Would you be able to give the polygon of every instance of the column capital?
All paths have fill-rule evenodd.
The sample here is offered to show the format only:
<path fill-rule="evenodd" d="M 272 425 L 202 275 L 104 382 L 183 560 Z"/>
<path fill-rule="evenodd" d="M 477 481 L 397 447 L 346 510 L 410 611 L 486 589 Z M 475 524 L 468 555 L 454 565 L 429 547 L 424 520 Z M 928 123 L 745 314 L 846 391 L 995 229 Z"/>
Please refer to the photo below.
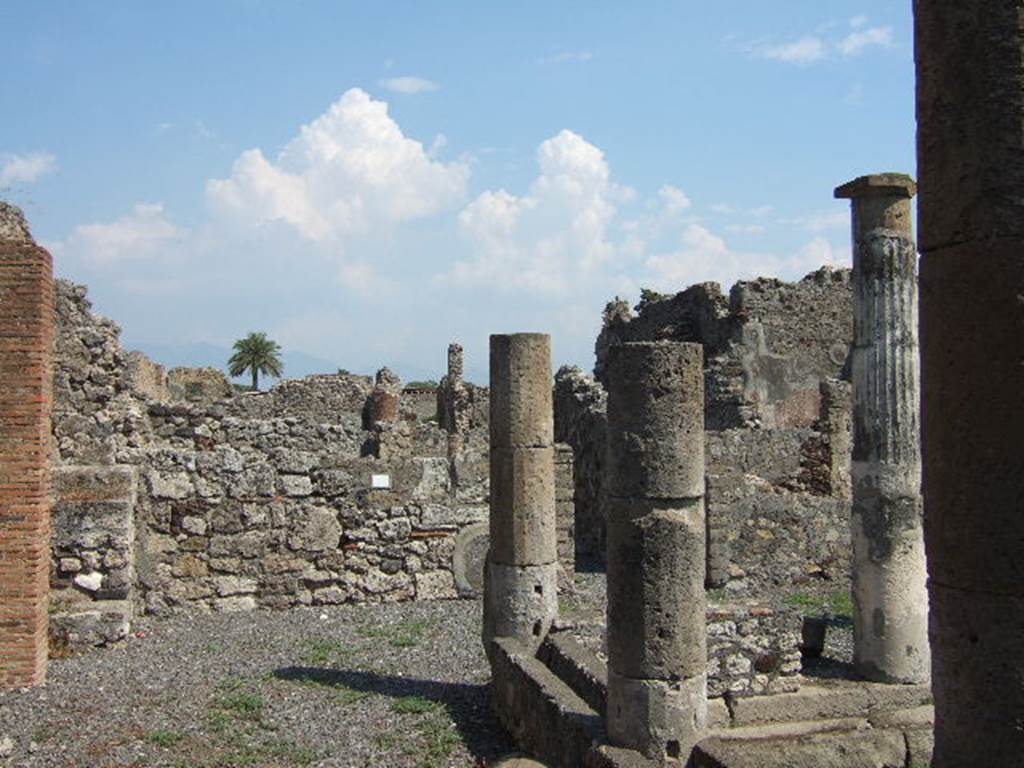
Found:
<path fill-rule="evenodd" d="M 850 199 L 888 197 L 905 198 L 909 199 L 915 196 L 917 188 L 916 183 L 913 178 L 906 174 L 890 172 L 861 176 L 834 189 L 834 197 L 838 199 Z"/>

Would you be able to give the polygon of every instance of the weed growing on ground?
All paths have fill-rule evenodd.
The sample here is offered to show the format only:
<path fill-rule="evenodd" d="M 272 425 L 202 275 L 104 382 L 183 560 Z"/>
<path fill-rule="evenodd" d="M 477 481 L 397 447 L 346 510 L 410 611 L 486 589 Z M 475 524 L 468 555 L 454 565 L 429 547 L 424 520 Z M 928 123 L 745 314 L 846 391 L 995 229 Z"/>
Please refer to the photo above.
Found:
<path fill-rule="evenodd" d="M 806 614 L 829 614 L 841 618 L 852 619 L 853 605 L 851 594 L 845 590 L 836 590 L 828 595 L 820 595 L 803 592 L 794 592 L 783 597 L 783 602 L 791 606 L 803 609 Z"/>
<path fill-rule="evenodd" d="M 369 639 L 386 639 L 390 646 L 397 649 L 404 649 L 418 646 L 434 626 L 434 622 L 427 620 L 406 620 L 391 626 L 378 626 L 366 624 L 359 628 L 359 634 L 363 637 Z"/>
<path fill-rule="evenodd" d="M 169 729 L 159 729 L 150 732 L 145 735 L 145 740 L 150 743 L 167 748 L 173 747 L 185 738 L 183 734 Z"/>
<path fill-rule="evenodd" d="M 339 641 L 327 639 L 314 639 L 306 642 L 303 658 L 306 663 L 321 666 L 342 661 L 348 654 L 348 648 Z"/>
<path fill-rule="evenodd" d="M 441 708 L 442 704 L 419 696 L 410 696 L 394 699 L 391 704 L 391 710 L 399 714 L 423 714 L 436 711 Z"/>

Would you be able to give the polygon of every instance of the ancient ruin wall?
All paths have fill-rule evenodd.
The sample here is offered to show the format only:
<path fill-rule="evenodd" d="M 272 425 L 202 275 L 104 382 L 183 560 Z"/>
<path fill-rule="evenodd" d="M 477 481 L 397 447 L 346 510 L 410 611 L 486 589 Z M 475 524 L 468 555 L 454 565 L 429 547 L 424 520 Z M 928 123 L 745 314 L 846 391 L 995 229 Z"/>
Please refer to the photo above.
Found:
<path fill-rule="evenodd" d="M 404 408 L 388 433 L 385 459 L 371 451 L 374 434 L 363 429 L 363 411 L 372 387 L 369 377 L 328 375 L 285 381 L 268 392 L 246 394 L 215 402 L 150 399 L 159 386 L 137 387 L 140 372 L 155 383 L 155 370 L 121 350 L 117 325 L 92 313 L 84 287 L 59 280 L 57 290 L 57 359 L 53 432 L 56 497 L 51 573 L 55 631 L 76 642 L 107 642 L 126 635 L 134 614 L 193 608 L 229 610 L 309 604 L 456 597 L 454 567 L 476 569 L 478 557 L 455 557 L 460 531 L 486 519 L 487 458 L 485 429 L 471 429 L 458 456 L 448 459 L 446 432 Z"/>
<path fill-rule="evenodd" d="M 577 542 L 600 558 L 603 553 L 604 514 L 600 508 L 605 471 L 594 454 L 604 438 L 604 390 L 601 384 L 609 346 L 622 341 L 666 339 L 701 342 L 705 351 L 705 394 L 709 586 L 759 589 L 760 585 L 784 585 L 822 579 L 846 579 L 849 568 L 850 395 L 848 382 L 841 381 L 852 336 L 852 297 L 849 271 L 824 268 L 793 284 L 767 278 L 736 284 L 726 299 L 716 283 L 697 284 L 671 297 L 648 297 L 634 314 L 623 302 L 610 303 L 596 347 L 595 382 L 569 368 L 559 372 L 556 387 L 556 436 L 574 447 L 576 476 Z"/>

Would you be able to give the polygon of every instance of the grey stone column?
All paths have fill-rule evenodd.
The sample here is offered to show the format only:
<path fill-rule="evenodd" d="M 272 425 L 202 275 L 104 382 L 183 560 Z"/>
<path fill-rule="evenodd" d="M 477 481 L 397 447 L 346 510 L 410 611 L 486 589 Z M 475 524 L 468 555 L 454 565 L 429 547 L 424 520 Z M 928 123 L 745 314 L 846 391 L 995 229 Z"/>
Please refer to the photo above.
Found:
<path fill-rule="evenodd" d="M 1024 18 L 1019 0 L 916 0 L 915 11 L 917 91 L 922 379 L 923 485 L 929 579 L 932 682 L 935 704 L 935 767 L 1020 765 L 1024 755 Z"/>
<path fill-rule="evenodd" d="M 488 654 L 493 637 L 512 636 L 535 649 L 546 635 L 557 612 L 557 581 L 558 577 L 550 336 L 543 334 L 491 335 L 490 340 L 490 544 L 485 571 L 484 621 L 483 640 Z"/>
<path fill-rule="evenodd" d="M 611 347 L 608 357 L 608 431 L 607 636 L 609 663 L 607 729 L 612 744 L 640 751 L 652 759 L 680 758 L 684 762 L 705 730 L 707 720 L 704 469 L 704 409 L 702 347 L 698 344 L 663 342 L 632 342 Z"/>
<path fill-rule="evenodd" d="M 870 679 L 887 682 L 920 683 L 929 680 L 928 607 L 921 495 L 920 416 L 920 375 L 918 337 L 917 253 L 912 231 L 910 202 L 917 188 L 908 175 L 889 173 L 861 177 L 837 188 L 834 196 L 852 200 L 854 331 L 852 355 L 853 442 L 851 539 L 853 548 L 852 577 L 854 612 L 854 664 L 859 673 Z"/>

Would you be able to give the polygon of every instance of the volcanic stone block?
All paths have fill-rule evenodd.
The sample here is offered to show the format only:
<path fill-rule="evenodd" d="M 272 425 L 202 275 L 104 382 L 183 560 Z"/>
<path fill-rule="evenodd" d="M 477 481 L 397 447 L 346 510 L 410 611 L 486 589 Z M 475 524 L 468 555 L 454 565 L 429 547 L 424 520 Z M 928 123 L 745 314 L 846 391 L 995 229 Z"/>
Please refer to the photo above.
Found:
<path fill-rule="evenodd" d="M 490 427 L 492 448 L 507 449 L 515 447 L 547 447 L 553 445 L 553 417 L 550 337 L 546 334 L 522 333 L 509 335 L 492 335 L 490 361 Z"/>
<path fill-rule="evenodd" d="M 558 563 L 534 566 L 512 566 L 499 564 L 489 561 L 485 567 L 483 638 L 484 644 L 489 654 L 491 639 L 498 637 L 514 637 L 529 648 L 531 653 L 535 652 L 547 634 L 558 610 Z"/>
<path fill-rule="evenodd" d="M 687 498 L 702 496 L 704 492 L 704 401 L 703 354 L 701 345 L 666 342 L 631 342 L 612 347 L 609 353 L 608 442 L 609 469 L 607 494 L 616 497 Z"/>
<path fill-rule="evenodd" d="M 673 681 L 626 678 L 609 671 L 607 710 L 608 714 L 607 723 L 608 735 L 613 744 L 627 744 L 652 759 L 676 758 L 685 762 L 692 748 L 706 731 L 707 719 L 706 677 L 702 675 L 687 680 Z"/>
<path fill-rule="evenodd" d="M 557 542 L 555 501 L 554 447 L 535 448 L 491 449 L 491 502 L 490 527 L 492 562 L 507 565 L 545 565 L 557 560 Z"/>
<path fill-rule="evenodd" d="M 610 666 L 626 677 L 666 679 L 699 675 L 706 667 L 704 578 L 705 534 L 703 499 L 672 503 L 609 499 L 608 608 L 607 642 Z"/>

